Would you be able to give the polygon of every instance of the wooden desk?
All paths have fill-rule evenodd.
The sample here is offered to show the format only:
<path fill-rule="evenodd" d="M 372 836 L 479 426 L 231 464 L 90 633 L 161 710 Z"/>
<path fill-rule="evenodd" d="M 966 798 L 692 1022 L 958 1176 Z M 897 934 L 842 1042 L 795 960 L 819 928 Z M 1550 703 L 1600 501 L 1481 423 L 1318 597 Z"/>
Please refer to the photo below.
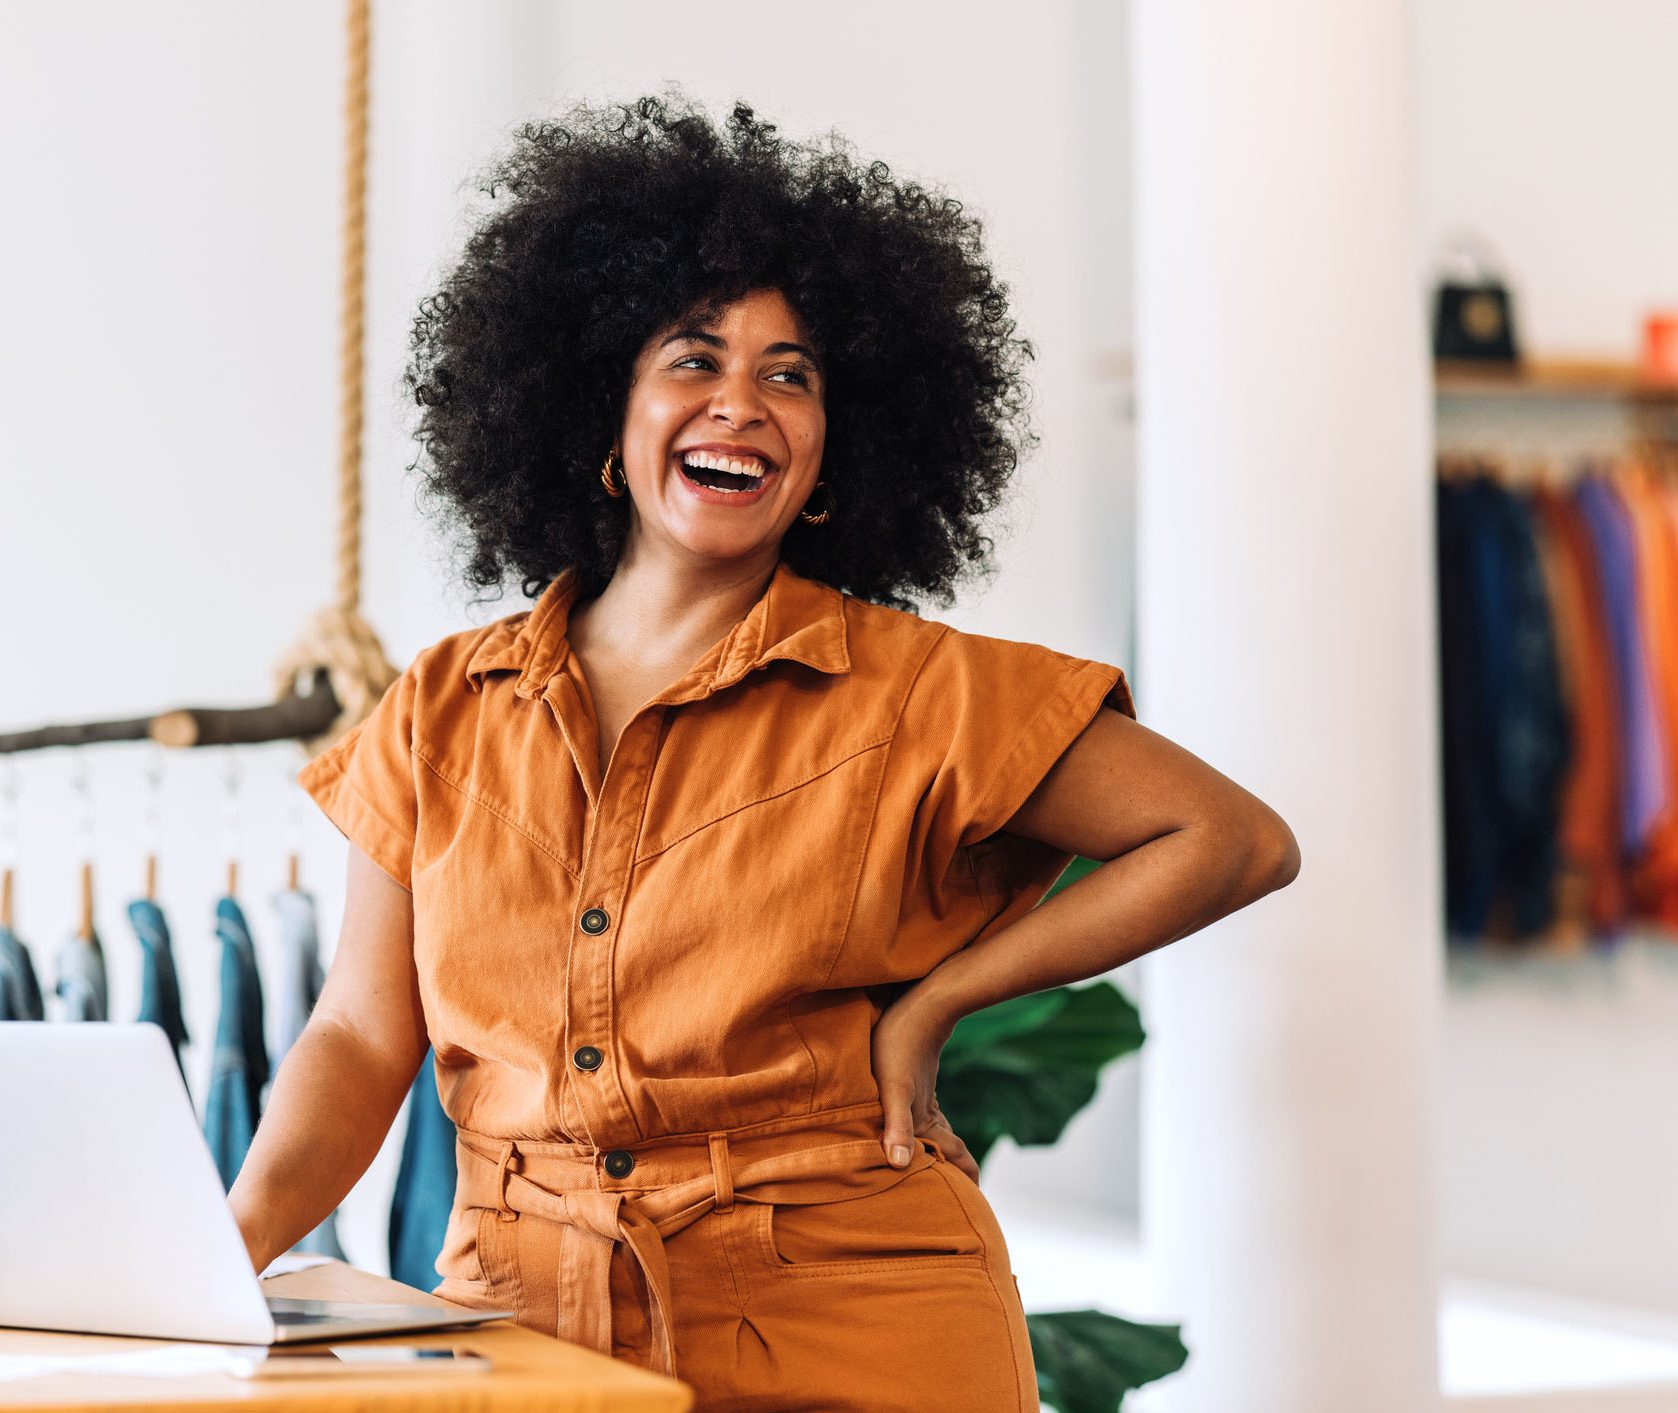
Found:
<path fill-rule="evenodd" d="M 415 1373 L 248 1380 L 217 1372 L 179 1379 L 97 1374 L 64 1374 L 0 1382 L 0 1409 L 82 1408 L 152 1410 L 169 1407 L 248 1409 L 306 1407 L 322 1410 L 469 1410 L 473 1413 L 688 1413 L 694 1404 L 690 1386 L 500 1320 L 477 1328 L 373 1337 L 355 1343 L 458 1347 L 483 1353 L 493 1361 L 493 1369 L 484 1375 Z M 262 1282 L 266 1293 L 282 1296 L 423 1304 L 444 1302 L 405 1285 L 336 1262 Z M 92 1355 L 132 1351 L 180 1342 L 0 1329 L 0 1355 L 31 1354 Z"/>

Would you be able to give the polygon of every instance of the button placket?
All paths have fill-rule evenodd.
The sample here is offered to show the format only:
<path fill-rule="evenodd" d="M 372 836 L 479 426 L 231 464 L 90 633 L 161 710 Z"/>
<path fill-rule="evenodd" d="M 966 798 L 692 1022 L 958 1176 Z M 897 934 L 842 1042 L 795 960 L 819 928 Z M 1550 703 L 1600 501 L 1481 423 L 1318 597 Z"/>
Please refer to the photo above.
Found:
<path fill-rule="evenodd" d="M 614 1047 L 616 1008 L 612 982 L 622 905 L 649 790 L 663 707 L 644 708 L 623 729 L 598 800 L 576 896 L 590 905 L 578 913 L 566 964 L 567 1034 L 585 1042 L 572 1051 L 573 1083 L 568 1088 L 589 1132 L 597 1142 L 639 1137 L 639 1130 L 616 1067 L 603 1063 Z"/>

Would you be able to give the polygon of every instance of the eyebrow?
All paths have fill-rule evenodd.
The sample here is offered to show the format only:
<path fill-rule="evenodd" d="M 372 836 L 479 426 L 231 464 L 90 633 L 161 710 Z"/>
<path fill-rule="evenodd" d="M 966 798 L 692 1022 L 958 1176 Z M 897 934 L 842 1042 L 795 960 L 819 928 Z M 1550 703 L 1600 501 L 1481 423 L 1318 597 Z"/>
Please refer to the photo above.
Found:
<path fill-rule="evenodd" d="M 727 348 L 726 340 L 714 334 L 695 329 L 685 329 L 674 333 L 661 342 L 661 348 L 678 341 L 697 341 L 719 348 Z M 819 369 L 820 363 L 813 351 L 804 345 L 794 342 L 776 342 L 763 349 L 765 354 L 794 353 L 801 354 Z"/>

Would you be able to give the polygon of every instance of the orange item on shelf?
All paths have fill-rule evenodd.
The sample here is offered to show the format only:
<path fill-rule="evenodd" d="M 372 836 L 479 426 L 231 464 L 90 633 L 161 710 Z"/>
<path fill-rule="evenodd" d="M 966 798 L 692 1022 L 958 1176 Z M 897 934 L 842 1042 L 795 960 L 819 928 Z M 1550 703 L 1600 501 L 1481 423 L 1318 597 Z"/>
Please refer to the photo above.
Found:
<path fill-rule="evenodd" d="M 1678 384 L 1678 310 L 1652 312 L 1645 318 L 1643 369 L 1645 376 L 1651 381 L 1663 383 Z"/>

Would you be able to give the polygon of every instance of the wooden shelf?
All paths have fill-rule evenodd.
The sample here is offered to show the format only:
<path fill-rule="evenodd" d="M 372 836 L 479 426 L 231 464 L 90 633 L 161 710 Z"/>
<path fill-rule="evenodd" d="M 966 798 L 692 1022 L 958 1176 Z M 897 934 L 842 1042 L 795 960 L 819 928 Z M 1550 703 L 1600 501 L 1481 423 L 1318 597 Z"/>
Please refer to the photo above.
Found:
<path fill-rule="evenodd" d="M 1656 402 L 1678 402 L 1678 381 L 1660 382 L 1649 379 L 1638 364 L 1586 359 L 1534 359 L 1512 367 L 1452 361 L 1435 362 L 1434 382 L 1436 394 L 1443 397 L 1604 397 Z"/>

